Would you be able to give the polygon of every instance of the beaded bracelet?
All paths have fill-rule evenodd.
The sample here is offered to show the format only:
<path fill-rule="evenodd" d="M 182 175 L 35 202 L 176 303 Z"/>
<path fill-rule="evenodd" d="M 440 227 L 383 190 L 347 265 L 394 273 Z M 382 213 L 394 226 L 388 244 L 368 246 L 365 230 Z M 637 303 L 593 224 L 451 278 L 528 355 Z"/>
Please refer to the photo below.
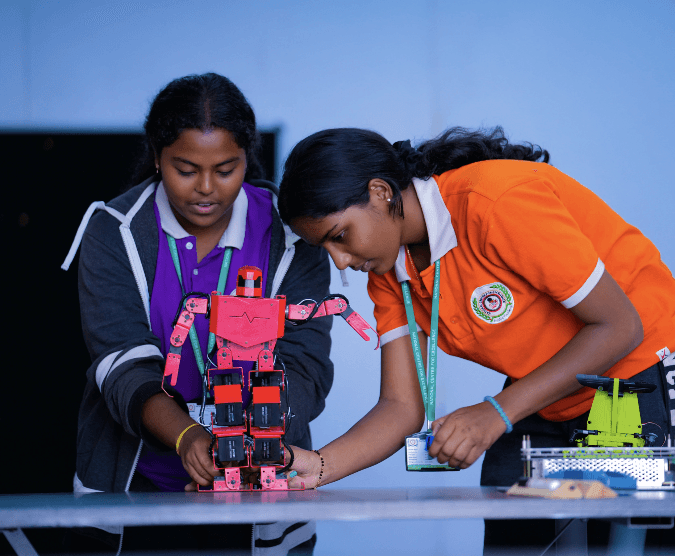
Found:
<path fill-rule="evenodd" d="M 324 469 L 324 464 L 325 464 L 323 456 L 322 456 L 318 450 L 312 450 L 320 457 L 321 461 L 321 467 L 317 483 L 314 487 L 314 489 L 318 488 L 320 486 Z"/>
<path fill-rule="evenodd" d="M 495 408 L 506 425 L 506 433 L 510 433 L 513 429 L 513 425 L 511 423 L 509 419 L 499 404 L 494 398 L 490 396 L 485 396 L 484 401 L 490 402 L 494 408 Z"/>
<path fill-rule="evenodd" d="M 179 450 L 180 443 L 182 439 L 182 438 L 187 431 L 193 427 L 198 426 L 199 426 L 199 423 L 192 423 L 192 424 L 185 428 L 180 434 L 176 442 L 176 452 L 179 456 L 180 455 Z"/>

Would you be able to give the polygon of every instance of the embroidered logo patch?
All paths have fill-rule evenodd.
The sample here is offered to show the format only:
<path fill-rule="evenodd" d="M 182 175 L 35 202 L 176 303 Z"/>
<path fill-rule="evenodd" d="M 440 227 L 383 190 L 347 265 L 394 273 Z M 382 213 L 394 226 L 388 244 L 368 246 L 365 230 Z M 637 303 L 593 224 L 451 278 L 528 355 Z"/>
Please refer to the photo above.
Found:
<path fill-rule="evenodd" d="M 471 304 L 474 314 L 479 318 L 491 324 L 498 324 L 508 319 L 512 312 L 514 307 L 514 302 L 513 297 L 509 289 L 503 283 L 495 282 L 475 289 L 471 297 Z"/>

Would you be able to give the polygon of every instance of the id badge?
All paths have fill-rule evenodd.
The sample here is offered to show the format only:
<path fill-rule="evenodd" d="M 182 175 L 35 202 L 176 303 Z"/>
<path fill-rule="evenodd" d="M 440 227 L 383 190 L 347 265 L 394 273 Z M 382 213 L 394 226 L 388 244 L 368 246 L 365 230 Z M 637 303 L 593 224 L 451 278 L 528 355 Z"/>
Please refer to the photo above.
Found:
<path fill-rule="evenodd" d="M 207 427 L 210 431 L 212 428 L 212 424 L 213 420 L 212 417 L 215 413 L 215 404 L 206 404 L 203 417 L 203 425 Z M 189 403 L 187 404 L 190 417 L 199 424 L 200 422 L 201 404 L 197 403 Z"/>
<path fill-rule="evenodd" d="M 440 464 L 437 459 L 430 456 L 428 452 L 429 447 L 433 441 L 433 435 L 429 432 L 420 432 L 406 437 L 405 447 L 406 471 L 459 471 L 459 468 L 452 467 L 447 464 Z"/>

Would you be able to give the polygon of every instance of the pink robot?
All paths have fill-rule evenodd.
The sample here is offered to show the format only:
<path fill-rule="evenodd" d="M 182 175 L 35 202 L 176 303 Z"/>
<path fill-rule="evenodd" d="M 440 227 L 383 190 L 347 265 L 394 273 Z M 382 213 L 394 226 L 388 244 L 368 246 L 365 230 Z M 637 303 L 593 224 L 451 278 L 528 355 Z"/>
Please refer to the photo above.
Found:
<path fill-rule="evenodd" d="M 210 430 L 213 440 L 211 449 L 214 467 L 224 473 L 214 480 L 212 491 L 271 490 L 288 490 L 288 485 L 284 473 L 292 465 L 293 454 L 285 439 L 287 416 L 282 411 L 281 394 L 287 388 L 286 377 L 283 368 L 275 368 L 274 350 L 277 340 L 284 335 L 285 319 L 298 325 L 318 316 L 339 315 L 366 341 L 370 339 L 364 331 L 373 330 L 363 318 L 350 307 L 346 297 L 333 293 L 317 303 L 312 301 L 304 305 L 287 305 L 285 296 L 279 295 L 272 299 L 262 297 L 262 272 L 258 267 L 244 266 L 239 269 L 235 295 L 190 293 L 183 300 L 171 336 L 172 352 L 167 355 L 163 381 L 168 379 L 173 387 L 177 382 L 182 346 L 187 339 L 196 314 L 204 314 L 209 321 L 209 328 L 216 338 L 216 368 L 207 369 L 207 387 L 214 404 L 209 423 L 204 423 Z M 248 387 L 251 393 L 251 401 L 248 407 L 243 407 L 244 376 L 242 368 L 233 366 L 233 361 L 253 361 L 258 363 L 249 373 Z M 291 461 L 284 467 L 286 449 Z"/>

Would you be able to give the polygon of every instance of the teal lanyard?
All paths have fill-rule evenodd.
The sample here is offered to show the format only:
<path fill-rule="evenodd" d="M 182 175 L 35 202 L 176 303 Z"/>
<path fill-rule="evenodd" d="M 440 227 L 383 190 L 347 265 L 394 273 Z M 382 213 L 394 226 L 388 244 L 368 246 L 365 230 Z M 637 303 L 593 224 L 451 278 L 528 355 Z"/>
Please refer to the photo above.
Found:
<path fill-rule="evenodd" d="M 401 283 L 401 285 L 416 368 L 429 428 L 431 422 L 435 420 L 436 378 L 439 305 L 440 289 L 440 259 L 435 264 L 430 331 L 429 373 L 427 377 L 425 372 L 412 301 L 407 280 Z"/>
<path fill-rule="evenodd" d="M 189 335 L 198 368 L 201 376 L 204 377 L 205 373 L 205 366 L 195 326 L 190 327 Z M 223 293 L 225 288 L 228 273 L 233 249 L 229 247 L 225 249 L 216 291 Z M 171 255 L 183 295 L 185 295 L 185 290 L 183 285 L 182 276 L 176 243 L 174 238 L 166 233 Z M 207 357 L 215 345 L 215 336 L 211 331 L 208 338 Z"/>

